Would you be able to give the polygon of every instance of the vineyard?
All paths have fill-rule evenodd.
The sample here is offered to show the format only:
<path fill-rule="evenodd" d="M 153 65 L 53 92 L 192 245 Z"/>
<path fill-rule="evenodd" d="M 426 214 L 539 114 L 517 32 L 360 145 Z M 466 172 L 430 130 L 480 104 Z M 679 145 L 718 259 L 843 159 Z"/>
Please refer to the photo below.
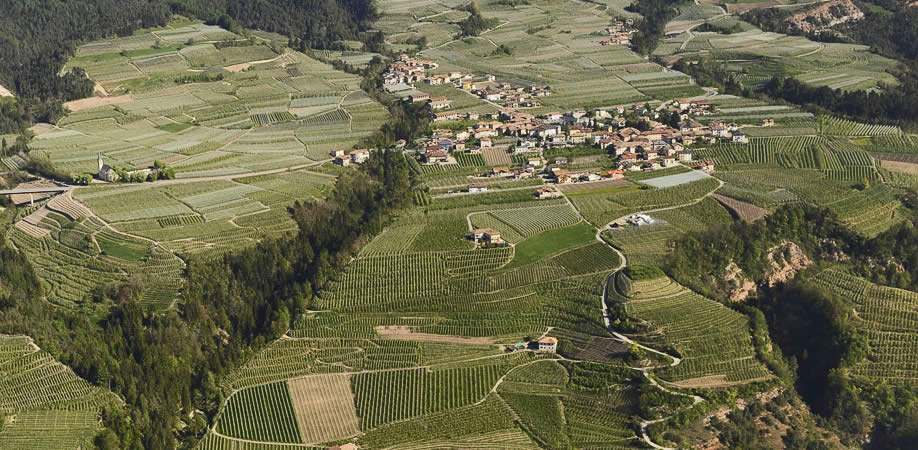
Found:
<path fill-rule="evenodd" d="M 294 409 L 287 382 L 280 382 L 251 388 L 236 392 L 228 401 L 221 413 L 217 431 L 226 436 L 249 440 L 288 443 L 301 443 L 302 439 L 295 416 Z M 252 418 L 258 418 L 258 423 L 253 422 Z"/>
<path fill-rule="evenodd" d="M 918 302 L 918 294 L 910 291 L 877 285 L 864 279 L 850 275 L 836 269 L 829 269 L 820 273 L 813 281 L 822 287 L 837 294 L 851 304 L 858 320 L 858 327 L 862 329 L 867 340 L 868 352 L 866 358 L 851 369 L 852 375 L 895 383 L 910 383 L 918 378 L 918 364 L 916 360 L 918 341 L 913 331 L 918 316 L 915 311 L 915 306 Z"/>
<path fill-rule="evenodd" d="M 682 359 L 679 365 L 656 371 L 662 378 L 686 387 L 696 385 L 711 386 L 712 382 L 727 385 L 771 377 L 768 370 L 756 360 L 749 329 L 748 320 L 745 316 L 718 303 L 686 290 L 682 290 L 670 279 L 664 277 L 653 280 L 643 281 L 632 287 L 630 292 L 637 297 L 625 297 L 625 307 L 628 315 L 647 322 L 654 331 L 637 339 L 652 347 L 666 346 L 675 350 Z"/>
<path fill-rule="evenodd" d="M 30 338 L 22 336 L 0 336 L 0 416 L 10 416 L 0 429 L 0 448 L 75 448 L 88 445 L 99 429 L 99 415 L 103 406 L 118 403 L 118 397 L 91 384 L 76 376 L 67 366 L 58 362 L 48 353 L 39 349 Z"/>
<path fill-rule="evenodd" d="M 94 217 L 84 217 L 74 220 L 49 208 L 52 204 L 39 209 L 20 223 L 26 225 L 13 228 L 9 238 L 27 252 L 46 289 L 48 301 L 60 306 L 94 308 L 88 301 L 93 289 L 97 286 L 120 281 L 126 281 L 133 273 L 145 278 L 145 288 L 140 301 L 152 309 L 168 309 L 177 298 L 183 285 L 184 262 L 168 251 L 158 247 L 153 249 L 150 243 L 108 230 L 102 221 Z M 58 203 L 57 209 L 73 216 L 79 216 L 82 206 L 70 200 Z"/>
<path fill-rule="evenodd" d="M 492 228 L 502 232 L 502 236 L 510 242 L 518 242 L 526 238 L 542 232 L 575 224 L 581 220 L 575 211 L 569 205 L 565 205 L 509 209 L 475 214 L 470 217 L 474 228 Z"/>
<path fill-rule="evenodd" d="M 630 190 L 611 193 L 592 193 L 588 191 L 571 196 L 571 200 L 577 208 L 589 222 L 597 226 L 603 226 L 614 220 L 635 212 L 681 205 L 703 197 L 713 191 L 719 186 L 719 182 L 711 177 L 706 179 L 672 187 L 646 190 Z"/>
<path fill-rule="evenodd" d="M 863 124 L 848 120 L 838 118 L 831 116 L 821 116 L 817 118 L 817 130 L 820 134 L 840 136 L 892 136 L 899 135 L 903 132 L 898 127 L 892 126 Z"/>

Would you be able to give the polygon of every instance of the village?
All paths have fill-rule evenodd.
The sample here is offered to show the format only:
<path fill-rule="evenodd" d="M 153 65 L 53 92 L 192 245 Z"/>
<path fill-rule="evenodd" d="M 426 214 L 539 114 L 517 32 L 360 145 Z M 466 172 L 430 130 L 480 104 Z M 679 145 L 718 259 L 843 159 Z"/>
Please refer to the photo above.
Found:
<path fill-rule="evenodd" d="M 745 144 L 749 141 L 737 124 L 714 121 L 706 126 L 693 119 L 680 120 L 673 126 L 657 121 L 664 113 L 673 116 L 704 115 L 710 112 L 710 105 L 702 100 L 669 102 L 652 111 L 644 105 L 619 106 L 610 110 L 576 111 L 535 115 L 506 108 L 467 127 L 458 129 L 434 128 L 429 139 L 416 150 L 424 164 L 455 164 L 455 159 L 451 155 L 462 152 L 475 154 L 495 148 L 497 141 L 510 142 L 505 150 L 524 162 L 518 168 L 496 167 L 482 176 L 521 179 L 542 175 L 548 181 L 560 184 L 623 178 L 627 172 L 663 169 L 683 164 L 707 172 L 714 171 L 713 163 L 695 160 L 691 147 L 722 142 Z M 546 157 L 546 153 L 561 149 L 578 149 L 592 148 L 594 154 L 607 154 L 613 158 L 615 165 L 608 170 L 596 171 L 570 171 L 564 169 L 573 161 L 565 156 Z M 638 118 L 645 131 L 629 125 L 625 115 Z M 480 192 L 486 190 L 486 185 L 469 185 L 469 192 Z"/>
<path fill-rule="evenodd" d="M 455 155 L 459 153 L 476 154 L 504 149 L 521 163 L 517 167 L 497 166 L 478 178 L 499 177 L 519 180 L 539 176 L 547 182 L 562 184 L 624 178 L 628 172 L 663 169 L 684 165 L 710 173 L 715 168 L 712 162 L 695 160 L 692 149 L 721 142 L 747 144 L 749 140 L 737 124 L 717 120 L 704 124 L 694 119 L 716 113 L 712 104 L 703 98 L 673 100 L 653 106 L 643 103 L 585 110 L 532 114 L 524 110 L 538 105 L 534 99 L 552 94 L 550 88 L 539 86 L 518 86 L 499 81 L 492 75 L 481 77 L 465 73 L 430 74 L 439 67 L 438 63 L 403 55 L 390 65 L 384 75 L 384 85 L 392 92 L 412 91 L 402 99 L 411 105 L 422 105 L 428 112 L 433 125 L 429 139 L 407 148 L 415 151 L 421 163 L 431 165 L 458 164 Z M 498 111 L 489 113 L 451 110 L 452 102 L 444 96 L 431 97 L 428 93 L 413 90 L 414 83 L 451 84 L 488 102 L 500 102 Z M 599 170 L 568 170 L 573 160 L 563 155 L 566 148 L 612 157 L 613 165 Z M 631 31 L 631 23 L 619 21 L 603 31 L 614 39 L 603 43 L 626 43 Z M 474 183 L 467 186 L 467 193 L 487 192 L 487 184 Z M 773 120 L 765 119 L 761 126 L 773 126 Z"/>

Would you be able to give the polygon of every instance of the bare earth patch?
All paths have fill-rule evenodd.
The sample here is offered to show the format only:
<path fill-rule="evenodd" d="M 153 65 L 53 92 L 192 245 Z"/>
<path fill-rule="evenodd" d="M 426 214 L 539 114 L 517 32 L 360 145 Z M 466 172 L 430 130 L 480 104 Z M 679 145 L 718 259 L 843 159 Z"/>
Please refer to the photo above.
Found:
<path fill-rule="evenodd" d="M 733 211 L 739 218 L 745 222 L 750 223 L 754 222 L 764 217 L 768 212 L 767 210 L 750 203 L 745 202 L 716 193 L 711 196 L 729 209 Z"/>
<path fill-rule="evenodd" d="M 731 14 L 736 13 L 740 13 L 760 8 L 769 8 L 780 5 L 776 2 L 754 2 L 752 3 L 747 3 L 731 4 L 727 5 L 727 12 Z"/>
<path fill-rule="evenodd" d="M 359 419 L 357 415 L 350 383 L 350 374 L 331 374 L 329 375 L 314 375 L 293 379 L 288 382 L 297 420 L 304 442 L 310 444 L 331 441 L 349 437 L 359 433 Z"/>
<path fill-rule="evenodd" d="M 118 104 L 130 102 L 134 99 L 131 93 L 118 96 L 110 97 L 92 97 L 64 103 L 64 106 L 73 112 L 90 109 L 102 106 Z"/>
<path fill-rule="evenodd" d="M 603 180 L 605 181 L 587 182 L 568 184 L 560 184 L 556 186 L 559 191 L 567 193 L 568 192 L 575 192 L 596 189 L 627 186 L 633 184 L 629 181 L 625 180 Z"/>
<path fill-rule="evenodd" d="M 242 64 L 238 64 L 224 67 L 225 68 L 223 69 L 233 73 L 243 72 L 242 71 L 246 70 L 252 66 L 252 63 L 240 63 Z"/>
<path fill-rule="evenodd" d="M 419 333 L 412 331 L 410 327 L 404 326 L 377 326 L 376 331 L 383 339 L 404 340 L 461 344 L 484 345 L 493 344 L 495 339 L 487 337 L 479 337 L 475 338 L 443 335 L 424 333 Z"/>
<path fill-rule="evenodd" d="M 892 171 L 918 175 L 918 163 L 906 162 L 900 161 L 896 161 L 882 160 L 881 164 L 883 168 Z"/>
<path fill-rule="evenodd" d="M 666 382 L 667 384 L 682 388 L 719 388 L 748 383 L 770 379 L 772 377 L 765 377 L 747 380 L 740 382 L 733 382 L 727 381 L 726 375 L 713 375 L 689 379 L 676 382 Z"/>
<path fill-rule="evenodd" d="M 5 86 L 0 85 L 0 97 L 14 97 L 13 93 L 4 87 Z"/>
<path fill-rule="evenodd" d="M 55 128 L 53 125 L 45 123 L 40 123 L 33 125 L 30 129 L 35 136 L 39 136 L 45 134 L 54 130 Z"/>

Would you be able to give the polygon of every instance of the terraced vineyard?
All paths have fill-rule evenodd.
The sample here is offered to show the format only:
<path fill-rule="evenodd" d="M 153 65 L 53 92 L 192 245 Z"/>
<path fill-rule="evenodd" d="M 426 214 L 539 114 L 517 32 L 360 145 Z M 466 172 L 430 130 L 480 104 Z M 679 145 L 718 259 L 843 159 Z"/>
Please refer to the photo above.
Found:
<path fill-rule="evenodd" d="M 616 280 L 616 286 L 633 285 L 625 292 L 632 292 L 633 297 L 621 293 L 618 301 L 623 301 L 628 315 L 647 322 L 651 332 L 636 338 L 643 343 L 652 346 L 671 346 L 682 358 L 680 364 L 654 372 L 664 379 L 682 387 L 706 387 L 723 386 L 771 377 L 768 371 L 756 358 L 749 331 L 748 320 L 745 316 L 718 303 L 683 289 L 665 276 L 660 278 L 632 283 L 627 280 Z M 627 277 L 620 272 L 619 277 Z"/>
<path fill-rule="evenodd" d="M 30 338 L 22 336 L 0 336 L 0 416 L 7 416 L 6 422 L 0 430 L 0 447 L 23 449 L 77 448 L 89 446 L 100 426 L 99 415 L 103 406 L 115 404 L 119 401 L 115 395 L 100 388 L 91 385 L 77 376 L 66 366 L 58 362 L 48 353 L 39 349 Z"/>
<path fill-rule="evenodd" d="M 913 332 L 918 315 L 915 311 L 915 306 L 918 302 L 918 293 L 874 284 L 862 278 L 850 275 L 838 269 L 827 269 L 819 274 L 813 281 L 824 288 L 836 293 L 850 303 L 857 320 L 857 326 L 865 333 L 869 350 L 866 358 L 851 369 L 853 375 L 874 380 L 881 380 L 892 383 L 903 383 L 914 382 L 918 377 L 918 340 Z"/>
<path fill-rule="evenodd" d="M 492 228 L 501 232 L 504 239 L 514 243 L 542 232 L 575 224 L 581 221 L 576 211 L 567 204 L 553 206 L 537 206 L 478 213 L 471 216 L 472 225 L 476 228 Z"/>

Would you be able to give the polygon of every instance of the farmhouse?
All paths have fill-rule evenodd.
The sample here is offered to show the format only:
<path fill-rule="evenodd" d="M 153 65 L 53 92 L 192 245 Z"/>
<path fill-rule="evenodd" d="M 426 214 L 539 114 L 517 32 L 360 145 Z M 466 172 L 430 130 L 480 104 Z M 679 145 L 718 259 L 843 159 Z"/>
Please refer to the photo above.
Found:
<path fill-rule="evenodd" d="M 360 164 L 366 161 L 370 158 L 370 153 L 369 149 L 359 149 L 350 152 L 349 155 L 351 161 L 357 164 Z"/>
<path fill-rule="evenodd" d="M 352 443 L 345 443 L 347 444 L 332 446 L 333 447 L 328 447 L 327 450 L 358 450 L 359 448 L 356 444 Z"/>
<path fill-rule="evenodd" d="M 710 161 L 703 161 L 694 166 L 694 169 L 703 171 L 704 172 L 709 173 L 714 171 L 714 167 L 715 167 L 714 163 Z"/>
<path fill-rule="evenodd" d="M 556 352 L 558 341 L 558 339 L 554 337 L 544 337 L 537 340 L 538 346 L 538 350 L 544 352 Z"/>
<path fill-rule="evenodd" d="M 437 110 L 444 109 L 450 107 L 451 103 L 446 97 L 437 97 L 435 98 L 431 98 L 429 103 L 427 105 L 428 108 L 432 110 Z"/>
<path fill-rule="evenodd" d="M 487 244 L 500 244 L 504 243 L 499 232 L 493 229 L 489 228 L 480 228 L 472 231 L 470 237 L 474 240 L 480 243 Z"/>
<path fill-rule="evenodd" d="M 447 152 L 439 148 L 439 146 L 435 146 L 435 149 L 429 149 L 424 153 L 424 158 L 427 163 L 443 163 L 448 161 L 448 156 Z"/>
<path fill-rule="evenodd" d="M 430 99 L 430 95 L 426 93 L 416 93 L 409 96 L 409 102 L 413 104 L 419 103 L 426 102 Z"/>
<path fill-rule="evenodd" d="M 339 155 L 341 156 L 337 156 L 333 159 L 333 163 L 341 167 L 348 167 L 351 161 L 350 158 L 347 157 L 343 155 Z"/>
<path fill-rule="evenodd" d="M 553 189 L 549 188 L 541 188 L 536 191 L 535 196 L 539 199 L 555 198 L 561 196 L 561 194 Z"/>

